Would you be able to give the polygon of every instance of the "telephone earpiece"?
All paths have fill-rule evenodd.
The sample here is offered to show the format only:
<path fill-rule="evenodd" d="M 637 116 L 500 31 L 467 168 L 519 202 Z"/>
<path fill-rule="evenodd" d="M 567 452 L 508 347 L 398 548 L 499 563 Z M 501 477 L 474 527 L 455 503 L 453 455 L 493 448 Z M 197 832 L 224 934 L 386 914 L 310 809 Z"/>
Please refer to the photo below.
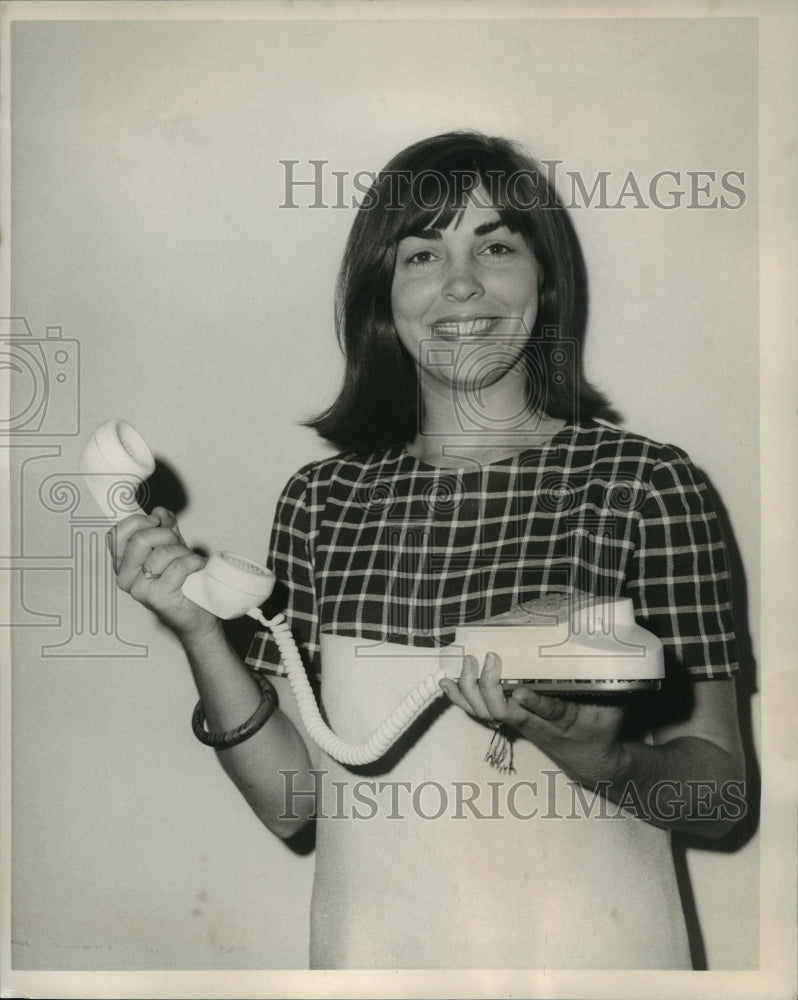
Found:
<path fill-rule="evenodd" d="M 115 486 L 126 485 L 133 491 L 154 473 L 155 461 L 151 451 L 141 435 L 131 426 L 123 420 L 116 419 L 105 422 L 93 431 L 83 450 L 80 461 L 80 472 L 87 477 L 87 484 L 103 513 L 113 519 L 121 512 L 110 502 L 110 495 Z M 140 506 L 132 504 L 124 509 L 130 514 L 144 513 Z"/>
<path fill-rule="evenodd" d="M 89 488 L 104 513 L 115 518 L 119 512 L 109 500 L 113 487 L 126 484 L 132 492 L 154 472 L 155 461 L 150 449 L 139 433 L 126 421 L 114 419 L 100 425 L 91 435 L 81 456 L 80 470 L 86 476 Z M 204 568 L 188 576 L 182 589 L 187 598 L 221 619 L 237 618 L 256 608 L 271 594 L 275 580 L 273 573 L 267 568 L 246 558 L 227 552 L 214 552 Z M 144 513 L 139 506 L 132 504 L 126 509 L 129 514 Z"/>

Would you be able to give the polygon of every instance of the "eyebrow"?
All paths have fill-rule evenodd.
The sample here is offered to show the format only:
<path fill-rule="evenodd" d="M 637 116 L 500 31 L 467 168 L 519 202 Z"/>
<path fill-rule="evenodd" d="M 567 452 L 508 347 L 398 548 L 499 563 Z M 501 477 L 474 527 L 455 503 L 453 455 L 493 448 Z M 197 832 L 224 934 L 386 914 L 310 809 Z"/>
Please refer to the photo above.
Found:
<path fill-rule="evenodd" d="M 488 234 L 498 229 L 506 227 L 506 223 L 500 219 L 496 219 L 495 221 L 484 223 L 478 226 L 474 230 L 474 235 L 479 236 Z M 408 238 L 414 238 L 432 240 L 438 240 L 442 239 L 442 234 L 440 230 L 433 228 L 428 228 L 415 233 L 408 234 Z"/>

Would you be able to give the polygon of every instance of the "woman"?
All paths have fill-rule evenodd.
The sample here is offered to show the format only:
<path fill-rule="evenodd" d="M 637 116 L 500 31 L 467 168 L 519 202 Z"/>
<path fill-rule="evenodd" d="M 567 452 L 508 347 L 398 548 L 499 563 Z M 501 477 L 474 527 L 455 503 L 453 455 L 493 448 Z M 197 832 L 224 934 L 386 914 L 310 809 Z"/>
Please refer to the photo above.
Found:
<path fill-rule="evenodd" d="M 459 624 L 480 621 L 551 593 L 632 597 L 639 621 L 661 638 L 667 653 L 667 678 L 660 693 L 624 703 L 543 695 L 528 685 L 504 689 L 499 657 L 464 657 L 459 678 L 440 681 L 448 700 L 428 711 L 383 759 L 363 770 L 338 765 L 309 740 L 281 676 L 274 676 L 280 707 L 248 740 L 218 752 L 222 764 L 262 821 L 280 837 L 290 837 L 317 812 L 317 858 L 311 918 L 311 964 L 315 967 L 433 967 L 690 968 L 689 950 L 669 848 L 669 828 L 719 835 L 739 816 L 743 763 L 733 677 L 736 667 L 723 545 L 704 485 L 684 453 L 596 420 L 606 403 L 580 374 L 587 297 L 581 259 L 567 215 L 536 164 L 507 141 L 455 132 L 418 143 L 398 155 L 378 178 L 356 216 L 341 271 L 338 322 L 347 365 L 342 393 L 312 426 L 344 451 L 300 470 L 282 492 L 274 522 L 270 562 L 281 585 L 272 602 L 285 611 L 309 671 L 320 673 L 323 708 L 339 735 L 357 743 L 444 654 Z M 172 626 L 187 651 L 210 730 L 231 732 L 262 705 L 262 674 L 280 661 L 267 635 L 256 636 L 245 667 L 229 649 L 218 621 L 182 597 L 181 582 L 204 561 L 184 546 L 173 515 L 159 508 L 147 519 L 131 517 L 116 529 L 118 583 Z M 514 771 L 496 771 L 483 759 L 497 725 L 513 745 Z"/>

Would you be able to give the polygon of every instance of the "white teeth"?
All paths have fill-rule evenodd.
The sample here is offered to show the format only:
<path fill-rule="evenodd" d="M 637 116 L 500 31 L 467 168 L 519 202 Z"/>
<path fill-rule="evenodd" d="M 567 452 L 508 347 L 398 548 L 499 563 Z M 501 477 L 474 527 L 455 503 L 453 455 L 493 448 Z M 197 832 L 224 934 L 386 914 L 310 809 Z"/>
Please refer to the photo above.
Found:
<path fill-rule="evenodd" d="M 446 337 L 462 337 L 481 334 L 487 332 L 495 325 L 496 319 L 491 317 L 464 321 L 451 321 L 433 324 L 433 331 L 437 334 Z"/>

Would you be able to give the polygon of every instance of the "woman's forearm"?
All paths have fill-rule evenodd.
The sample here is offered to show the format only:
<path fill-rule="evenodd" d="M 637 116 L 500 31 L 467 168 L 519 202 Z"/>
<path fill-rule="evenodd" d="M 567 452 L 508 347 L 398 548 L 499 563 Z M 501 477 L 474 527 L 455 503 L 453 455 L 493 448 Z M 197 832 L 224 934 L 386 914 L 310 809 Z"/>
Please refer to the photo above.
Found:
<path fill-rule="evenodd" d="M 305 824 L 313 813 L 312 802 L 302 797 L 302 807 L 294 806 L 286 811 L 284 781 L 280 771 L 308 772 L 311 764 L 305 743 L 289 718 L 278 708 L 262 728 L 240 745 L 216 752 L 220 763 L 259 818 L 272 832 L 283 838 L 288 838 Z M 209 731 L 224 732 L 238 727 L 254 713 L 263 698 L 260 685 L 229 645 L 221 627 L 218 626 L 203 636 L 182 639 L 199 694 Z"/>
<path fill-rule="evenodd" d="M 615 761 L 608 767 L 604 761 L 599 772 L 571 775 L 582 784 L 599 792 L 641 819 L 663 828 L 710 837 L 723 836 L 746 812 L 743 760 L 704 738 L 684 736 L 659 745 L 634 742 L 619 743 Z"/>
<path fill-rule="evenodd" d="M 440 684 L 451 700 L 469 714 L 506 723 L 544 752 L 570 779 L 614 801 L 643 820 L 668 829 L 687 831 L 705 836 L 721 836 L 745 814 L 745 763 L 737 719 L 734 681 L 701 681 L 693 685 L 691 710 L 683 721 L 656 729 L 654 743 L 625 741 L 621 735 L 627 706 L 611 701 L 586 701 L 546 695 L 527 685 L 518 685 L 508 697 L 500 682 L 500 660 L 490 653 L 481 672 L 474 657 L 464 656 L 462 671 L 457 683 L 445 678 Z"/>

